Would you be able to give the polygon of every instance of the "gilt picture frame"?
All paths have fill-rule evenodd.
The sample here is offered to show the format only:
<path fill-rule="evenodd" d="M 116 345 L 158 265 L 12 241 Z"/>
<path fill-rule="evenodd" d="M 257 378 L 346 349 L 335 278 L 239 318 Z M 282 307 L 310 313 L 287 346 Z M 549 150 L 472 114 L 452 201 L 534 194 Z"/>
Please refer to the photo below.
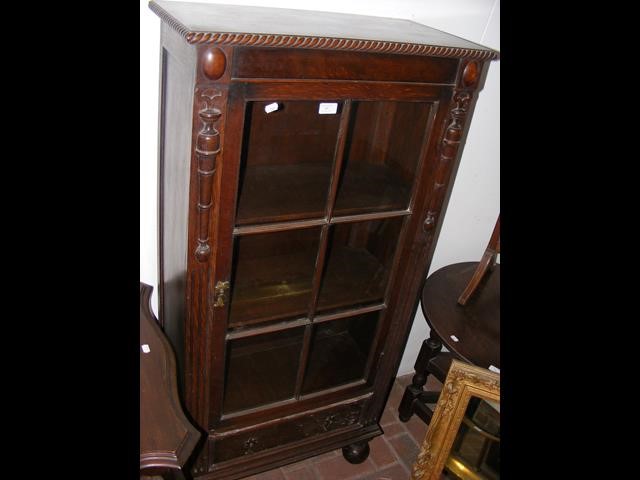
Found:
<path fill-rule="evenodd" d="M 470 400 L 474 397 L 489 401 L 500 402 L 500 375 L 489 370 L 462 362 L 454 359 L 449 370 L 428 429 L 412 471 L 412 480 L 440 480 L 443 469 L 446 463 L 464 415 Z"/>

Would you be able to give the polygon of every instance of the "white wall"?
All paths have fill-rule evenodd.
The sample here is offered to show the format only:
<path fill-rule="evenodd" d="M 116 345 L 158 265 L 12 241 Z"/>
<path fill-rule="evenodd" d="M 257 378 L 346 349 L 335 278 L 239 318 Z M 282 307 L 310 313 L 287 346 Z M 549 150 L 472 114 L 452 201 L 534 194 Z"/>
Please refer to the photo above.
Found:
<path fill-rule="evenodd" d="M 479 260 L 487 244 L 499 211 L 499 149 L 500 63 L 492 62 L 484 89 L 480 94 L 435 254 L 430 273 L 450 263 Z M 295 0 L 222 0 L 215 2 L 199 0 L 203 3 L 218 3 L 316 10 L 410 19 L 495 49 L 500 50 L 500 0 L 402 0 L 309 0 L 302 2 Z M 160 19 L 148 9 L 146 0 L 141 0 L 140 11 L 140 280 L 154 286 L 153 306 L 157 313 L 156 287 L 158 282 L 157 269 L 157 149 Z M 428 328 L 419 308 L 398 374 L 410 373 L 422 340 L 428 336 Z"/>

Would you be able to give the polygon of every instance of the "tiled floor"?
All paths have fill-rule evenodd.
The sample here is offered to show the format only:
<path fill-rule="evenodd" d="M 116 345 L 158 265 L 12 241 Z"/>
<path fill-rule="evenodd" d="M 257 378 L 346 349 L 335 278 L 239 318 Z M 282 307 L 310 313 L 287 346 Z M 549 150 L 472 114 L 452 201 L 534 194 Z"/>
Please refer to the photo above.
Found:
<path fill-rule="evenodd" d="M 293 464 L 249 477 L 245 480 L 409 480 L 411 468 L 417 456 L 420 444 L 426 434 L 427 426 L 415 415 L 405 424 L 398 419 L 397 409 L 406 385 L 410 383 L 412 374 L 396 378 L 380 423 L 385 435 L 374 438 L 369 444 L 370 454 L 366 461 L 358 465 L 353 465 L 344 460 L 340 449 Z M 425 388 L 429 390 L 442 388 L 440 382 L 431 375 Z"/>

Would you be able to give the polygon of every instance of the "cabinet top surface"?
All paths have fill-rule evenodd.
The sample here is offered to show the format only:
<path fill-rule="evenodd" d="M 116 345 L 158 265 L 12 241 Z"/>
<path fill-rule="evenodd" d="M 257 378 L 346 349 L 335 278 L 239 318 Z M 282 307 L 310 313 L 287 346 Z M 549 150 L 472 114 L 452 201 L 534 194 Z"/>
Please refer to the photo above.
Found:
<path fill-rule="evenodd" d="M 149 2 L 149 7 L 165 22 L 180 33 L 189 43 L 196 44 L 202 43 L 239 45 L 272 46 L 295 48 L 319 48 L 333 50 L 375 51 L 390 53 L 490 59 L 498 59 L 498 52 L 483 46 L 409 20 L 336 13 L 274 8 L 254 7 L 156 0 Z"/>

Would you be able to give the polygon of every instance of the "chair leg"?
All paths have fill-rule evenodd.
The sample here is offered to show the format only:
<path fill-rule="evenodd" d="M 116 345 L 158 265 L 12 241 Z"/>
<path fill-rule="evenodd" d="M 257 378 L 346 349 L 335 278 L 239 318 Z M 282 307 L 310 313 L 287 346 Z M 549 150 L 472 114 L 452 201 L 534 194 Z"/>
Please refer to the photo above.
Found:
<path fill-rule="evenodd" d="M 419 398 L 423 391 L 422 387 L 426 384 L 429 374 L 428 369 L 428 365 L 431 359 L 435 357 L 442 349 L 442 344 L 440 340 L 433 332 L 428 340 L 424 340 L 414 366 L 415 374 L 412 379 L 412 384 L 406 387 L 398 410 L 400 420 L 406 422 L 410 419 L 414 412 L 414 404 Z"/>

